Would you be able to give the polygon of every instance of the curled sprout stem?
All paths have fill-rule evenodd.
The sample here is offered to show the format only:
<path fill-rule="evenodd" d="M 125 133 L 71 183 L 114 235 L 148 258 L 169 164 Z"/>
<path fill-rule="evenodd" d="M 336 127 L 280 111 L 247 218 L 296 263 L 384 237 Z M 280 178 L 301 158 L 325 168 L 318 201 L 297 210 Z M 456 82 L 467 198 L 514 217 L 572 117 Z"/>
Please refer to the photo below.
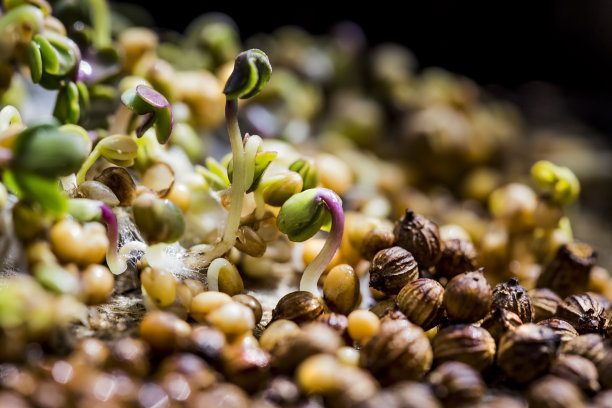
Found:
<path fill-rule="evenodd" d="M 230 268 L 234 266 L 225 258 L 217 258 L 212 261 L 208 268 L 207 277 L 207 285 L 209 291 L 219 291 L 219 279 L 220 271 L 224 268 Z"/>
<path fill-rule="evenodd" d="M 4 132 L 11 124 L 18 123 L 22 123 L 21 116 L 19 112 L 13 105 L 8 105 L 0 110 L 0 133 Z"/>
<path fill-rule="evenodd" d="M 324 245 L 321 251 L 309 265 L 304 270 L 300 283 L 300 290 L 312 292 L 315 296 L 321 297 L 317 285 L 320 277 L 332 259 L 339 247 L 342 239 L 344 227 L 344 217 L 341 200 L 333 191 L 326 189 L 319 189 L 322 191 L 315 197 L 315 201 L 322 204 L 330 212 L 332 220 L 332 225 Z"/>
<path fill-rule="evenodd" d="M 38 7 L 31 5 L 22 5 L 11 10 L 5 14 L 0 19 L 0 35 L 3 35 L 5 30 L 6 30 L 14 24 L 21 23 L 27 23 L 31 25 L 32 32 L 37 33 L 41 31 L 44 23 L 44 16 L 42 11 Z"/>

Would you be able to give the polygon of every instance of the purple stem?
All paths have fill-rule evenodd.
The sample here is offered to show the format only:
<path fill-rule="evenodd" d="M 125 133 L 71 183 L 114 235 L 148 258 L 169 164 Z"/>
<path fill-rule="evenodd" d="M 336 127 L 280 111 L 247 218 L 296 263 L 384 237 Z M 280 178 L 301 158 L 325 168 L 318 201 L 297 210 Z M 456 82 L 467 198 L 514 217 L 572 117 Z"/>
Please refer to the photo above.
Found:
<path fill-rule="evenodd" d="M 101 220 L 106 224 L 107 230 L 107 234 L 109 245 L 106 256 L 107 263 L 109 268 L 113 274 L 120 274 L 124 272 L 125 268 L 122 262 L 120 262 L 118 254 L 118 243 L 119 237 L 117 220 L 111 209 L 106 204 L 101 202 L 99 206 L 101 213 Z"/>

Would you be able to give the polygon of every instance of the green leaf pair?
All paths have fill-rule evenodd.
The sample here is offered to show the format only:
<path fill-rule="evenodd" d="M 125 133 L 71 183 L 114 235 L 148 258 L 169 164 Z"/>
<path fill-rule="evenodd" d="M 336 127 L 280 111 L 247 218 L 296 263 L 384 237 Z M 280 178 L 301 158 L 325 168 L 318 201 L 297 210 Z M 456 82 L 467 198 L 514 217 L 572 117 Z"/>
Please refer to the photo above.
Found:
<path fill-rule="evenodd" d="M 270 63 L 266 54 L 258 49 L 253 49 L 243 52 L 238 55 L 236 59 L 233 71 L 227 81 L 223 92 L 226 96 L 228 100 L 239 99 L 247 99 L 259 93 L 270 79 L 272 69 Z"/>
<path fill-rule="evenodd" d="M 580 190 L 580 184 L 578 179 L 574 173 L 567 167 L 563 166 L 558 166 L 549 161 L 542 160 L 535 163 L 531 169 L 531 174 L 534 181 L 543 192 L 549 195 L 552 201 L 560 205 L 568 204 L 573 201 L 578 197 Z"/>
<path fill-rule="evenodd" d="M 331 214 L 324 202 L 319 199 L 320 192 L 319 189 L 309 189 L 294 195 L 287 200 L 282 206 L 277 218 L 277 226 L 281 232 L 285 233 L 292 242 L 302 242 L 314 236 L 321 228 L 328 227 L 331 222 Z"/>
<path fill-rule="evenodd" d="M 89 109 L 89 94 L 86 86 L 81 82 L 69 82 L 61 88 L 57 96 L 56 102 L 53 115 L 63 123 L 76 124 L 78 121 L 82 113 Z"/>
<path fill-rule="evenodd" d="M 302 191 L 314 188 L 317 186 L 318 180 L 318 175 L 315 167 L 313 163 L 309 160 L 299 159 L 294 162 L 289 166 L 289 170 L 297 172 L 302 178 L 303 182 L 303 186 Z"/>
<path fill-rule="evenodd" d="M 28 55 L 32 81 L 39 84 L 47 89 L 60 89 L 66 80 L 76 78 L 81 57 L 78 47 L 73 41 L 66 37 L 52 32 L 43 34 L 36 34 L 30 43 Z"/>
<path fill-rule="evenodd" d="M 161 144 L 165 144 L 169 139 L 172 132 L 173 124 L 173 114 L 169 102 L 163 95 L 151 88 L 145 85 L 139 85 L 134 88 L 129 89 L 121 95 L 121 102 L 137 114 L 144 116 L 144 119 L 137 129 L 137 136 L 141 137 L 151 126 L 155 126 L 157 140 Z"/>

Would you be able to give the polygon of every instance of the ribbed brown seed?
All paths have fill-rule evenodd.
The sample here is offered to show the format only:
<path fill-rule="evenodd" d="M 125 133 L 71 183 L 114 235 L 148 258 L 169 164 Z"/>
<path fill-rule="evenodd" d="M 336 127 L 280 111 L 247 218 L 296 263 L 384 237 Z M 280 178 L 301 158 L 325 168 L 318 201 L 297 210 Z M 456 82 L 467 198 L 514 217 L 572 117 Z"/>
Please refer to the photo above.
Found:
<path fill-rule="evenodd" d="M 587 293 L 568 296 L 558 306 L 556 317 L 568 321 L 580 334 L 589 333 L 600 333 L 604 331 L 606 319 L 605 311 L 603 307 L 596 298 Z"/>
<path fill-rule="evenodd" d="M 466 364 L 479 371 L 481 371 L 490 366 L 494 360 L 496 349 L 495 341 L 488 331 L 480 327 L 468 324 L 460 324 L 446 327 L 438 332 L 433 341 L 433 349 L 434 357 L 437 363 L 443 363 L 449 361 L 459 361 Z"/>
<path fill-rule="evenodd" d="M 462 239 L 449 239 L 444 241 L 444 248 L 442 252 L 441 257 L 435 267 L 436 271 L 449 279 L 461 273 L 475 270 L 477 267 L 477 260 L 478 254 L 473 244 L 469 241 Z"/>
<path fill-rule="evenodd" d="M 564 320 L 556 318 L 550 318 L 537 323 L 537 325 L 547 327 L 551 329 L 558 334 L 561 344 L 563 344 L 578 336 L 579 334 L 573 326 L 568 322 Z"/>
<path fill-rule="evenodd" d="M 516 313 L 524 323 L 529 323 L 533 321 L 534 315 L 534 310 L 526 289 L 520 285 L 517 278 L 513 277 L 509 281 L 496 285 L 493 290 L 491 307 L 496 308 L 501 307 Z"/>
<path fill-rule="evenodd" d="M 443 297 L 444 293 L 444 289 L 440 283 L 432 279 L 424 278 L 420 278 L 406 284 L 397 296 L 397 302 L 399 310 L 412 322 L 420 326 L 426 331 L 438 325 L 443 317 L 444 313 Z"/>
<path fill-rule="evenodd" d="M 258 324 L 261 320 L 263 314 L 263 310 L 260 302 L 254 297 L 250 295 L 244 294 L 239 294 L 232 296 L 233 300 L 242 304 L 250 308 L 253 312 L 255 320 L 255 324 Z"/>
<path fill-rule="evenodd" d="M 438 226 L 432 221 L 421 215 L 416 214 L 412 211 L 407 209 L 404 216 L 396 223 L 394 228 L 395 244 L 411 252 L 421 268 L 427 268 L 436 264 L 439 260 L 441 256 L 443 248 L 443 243 L 440 238 Z"/>
<path fill-rule="evenodd" d="M 603 387 L 603 388 L 608 389 L 612 388 L 612 349 L 608 349 L 602 359 L 598 362 L 596 366 L 598 371 L 598 375 L 599 381 Z"/>
<path fill-rule="evenodd" d="M 291 320 L 299 324 L 305 322 L 315 320 L 319 315 L 323 313 L 324 309 L 323 305 L 320 300 L 311 293 L 307 291 L 296 291 L 288 294 L 279 300 L 272 313 L 272 321 L 283 319 Z"/>
<path fill-rule="evenodd" d="M 584 408 L 583 396 L 580 391 L 575 385 L 568 381 L 554 376 L 546 376 L 533 383 L 529 389 L 527 396 L 530 408 Z"/>
<path fill-rule="evenodd" d="M 446 362 L 438 367 L 429 374 L 428 381 L 431 385 L 435 395 L 443 402 L 445 407 L 470 406 L 474 406 L 483 397 L 486 387 L 481 375 L 470 366 L 460 362 Z"/>
<path fill-rule="evenodd" d="M 517 382 L 522 383 L 528 382 L 546 372 L 554 358 L 559 342 L 559 336 L 550 328 L 536 325 L 531 323 L 527 323 L 507 333 L 501 338 L 498 349 L 497 364 L 508 377 Z"/>
<path fill-rule="evenodd" d="M 395 246 L 390 248 L 384 249 L 378 252 L 373 259 L 369 270 L 370 274 L 370 286 L 387 294 L 397 294 L 405 284 L 418 278 L 418 266 L 412 254 L 405 249 L 398 246 Z"/>
<path fill-rule="evenodd" d="M 399 408 L 441 408 L 440 404 L 437 400 L 429 386 L 425 384 L 411 381 L 402 381 L 383 390 L 389 394 L 393 401 L 390 405 L 391 407 L 395 406 Z M 387 407 L 387 405 L 372 405 L 367 405 L 367 408 L 379 408 L 383 406 Z"/>
<path fill-rule="evenodd" d="M 576 355 L 571 355 L 561 354 L 553 363 L 550 369 L 550 373 L 556 376 L 564 379 L 578 386 L 583 391 L 590 394 L 597 392 L 600 388 L 598 380 L 598 374 L 597 367 L 589 360 L 583 357 Z"/>
<path fill-rule="evenodd" d="M 572 294 L 586 291 L 588 286 L 590 271 L 596 260 L 597 256 L 596 252 L 588 245 L 580 242 L 573 242 L 562 245 L 558 250 L 553 259 L 544 269 L 538 278 L 536 283 L 536 287 L 541 288 L 545 287 L 549 288 L 558 294 L 562 299 Z"/>
<path fill-rule="evenodd" d="M 566 354 L 575 354 L 586 358 L 593 362 L 596 366 L 601 361 L 608 352 L 608 350 L 612 345 L 609 341 L 604 339 L 601 335 L 593 333 L 588 334 L 584 334 L 574 338 L 562 345 L 561 349 L 561 353 Z"/>
<path fill-rule="evenodd" d="M 491 305 L 491 287 L 483 275 L 482 270 L 464 273 L 456 276 L 450 280 L 445 289 L 444 298 L 444 305 L 449 319 L 459 322 L 475 322 L 481 319 L 489 312 Z"/>
<path fill-rule="evenodd" d="M 553 317 L 556 313 L 558 305 L 563 300 L 554 292 L 547 288 L 537 288 L 529 291 L 528 294 L 534 309 L 534 322 L 536 322 Z"/>
<path fill-rule="evenodd" d="M 494 339 L 497 344 L 502 336 L 508 332 L 523 324 L 519 316 L 509 310 L 501 308 L 496 308 L 487 316 L 481 324 L 481 327 L 488 331 Z"/>
<path fill-rule="evenodd" d="M 421 328 L 411 323 L 406 319 L 394 314 L 383 317 L 379 332 L 368 340 L 362 347 L 360 351 L 360 360 L 361 366 L 367 368 L 383 385 L 403 380 L 419 380 L 431 367 L 433 355 L 429 340 Z"/>
<path fill-rule="evenodd" d="M 351 341 L 347 331 L 348 325 L 348 319 L 346 315 L 341 314 L 331 312 L 333 313 L 324 313 L 320 315 L 317 319 L 317 321 L 324 324 L 333 329 L 346 341 Z"/>
<path fill-rule="evenodd" d="M 378 252 L 383 249 L 389 248 L 393 246 L 394 236 L 392 229 L 377 227 L 368 232 L 364 237 L 361 246 L 359 247 L 359 251 L 362 257 L 367 260 L 371 260 L 376 254 Z"/>

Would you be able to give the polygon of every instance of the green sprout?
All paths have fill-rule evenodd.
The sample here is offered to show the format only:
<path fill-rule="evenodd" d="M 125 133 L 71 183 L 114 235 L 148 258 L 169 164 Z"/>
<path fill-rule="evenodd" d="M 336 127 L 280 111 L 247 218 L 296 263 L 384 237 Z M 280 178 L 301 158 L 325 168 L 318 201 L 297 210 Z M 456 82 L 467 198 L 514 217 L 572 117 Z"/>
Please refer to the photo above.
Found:
<path fill-rule="evenodd" d="M 574 173 L 567 167 L 563 166 L 558 166 L 549 161 L 542 160 L 535 163 L 531 169 L 531 174 L 534 181 L 543 192 L 550 197 L 551 201 L 559 205 L 563 205 L 571 203 L 578 197 L 580 190 L 580 184 L 578 179 Z"/>

